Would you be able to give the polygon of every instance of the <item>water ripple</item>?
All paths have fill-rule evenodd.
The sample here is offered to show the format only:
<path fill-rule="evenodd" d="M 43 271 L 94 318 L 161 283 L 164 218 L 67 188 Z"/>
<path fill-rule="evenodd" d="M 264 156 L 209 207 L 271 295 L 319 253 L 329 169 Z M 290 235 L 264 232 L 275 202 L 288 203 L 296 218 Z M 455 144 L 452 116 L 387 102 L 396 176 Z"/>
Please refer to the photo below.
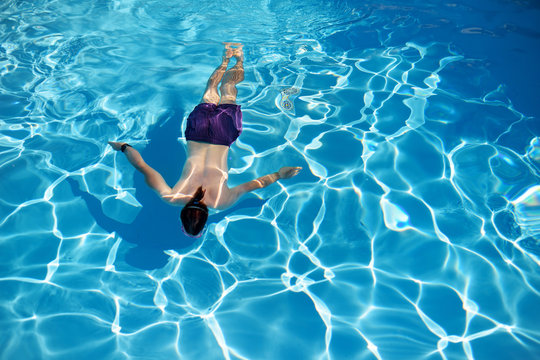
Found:
<path fill-rule="evenodd" d="M 0 315 L 3 321 L 1 358 L 118 358 L 315 359 L 492 358 L 507 352 L 518 358 L 531 358 L 540 350 L 539 317 L 532 309 L 539 306 L 540 224 L 540 141 L 536 119 L 518 111 L 487 60 L 475 59 L 449 41 L 432 41 L 425 29 L 445 39 L 444 32 L 502 40 L 500 29 L 455 21 L 456 11 L 475 12 L 468 4 L 445 4 L 445 19 L 430 4 L 405 6 L 337 1 L 326 4 L 294 4 L 283 1 L 199 3 L 154 1 L 58 2 L 43 0 L 34 3 L 6 1 L 0 7 L 0 114 Z M 231 150 L 231 186 L 272 171 L 287 162 L 305 167 L 299 177 L 259 191 L 251 200 L 266 199 L 255 207 L 245 206 L 218 215 L 202 239 L 191 243 L 160 230 L 159 216 L 146 213 L 155 232 L 149 235 L 136 226 L 149 205 L 132 167 L 106 145 L 108 140 L 124 139 L 146 153 L 168 139 L 151 136 L 156 130 L 184 120 L 197 101 L 216 63 L 224 38 L 246 43 L 246 79 L 238 88 L 244 112 L 244 132 Z M 182 133 L 167 133 L 180 148 L 154 159 L 159 170 L 177 166 L 185 154 Z"/>

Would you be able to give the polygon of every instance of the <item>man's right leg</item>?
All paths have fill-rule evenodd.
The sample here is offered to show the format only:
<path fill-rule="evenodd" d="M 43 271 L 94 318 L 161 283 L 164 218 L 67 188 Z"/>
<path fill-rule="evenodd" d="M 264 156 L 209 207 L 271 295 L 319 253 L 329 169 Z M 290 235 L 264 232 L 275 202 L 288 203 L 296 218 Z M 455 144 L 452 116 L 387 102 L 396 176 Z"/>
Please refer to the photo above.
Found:
<path fill-rule="evenodd" d="M 233 50 L 231 49 L 229 45 L 225 45 L 225 53 L 222 59 L 222 63 L 216 69 L 212 74 L 207 82 L 207 86 L 202 99 L 200 103 L 212 103 L 217 105 L 220 100 L 220 96 L 217 89 L 218 84 L 220 83 L 227 69 L 229 61 L 233 54 Z"/>
<path fill-rule="evenodd" d="M 221 94 L 220 104 L 236 104 L 237 90 L 236 85 L 244 80 L 243 53 L 242 44 L 238 48 L 234 49 L 233 54 L 237 61 L 235 65 L 230 69 L 226 72 L 222 83 L 220 88 Z"/>

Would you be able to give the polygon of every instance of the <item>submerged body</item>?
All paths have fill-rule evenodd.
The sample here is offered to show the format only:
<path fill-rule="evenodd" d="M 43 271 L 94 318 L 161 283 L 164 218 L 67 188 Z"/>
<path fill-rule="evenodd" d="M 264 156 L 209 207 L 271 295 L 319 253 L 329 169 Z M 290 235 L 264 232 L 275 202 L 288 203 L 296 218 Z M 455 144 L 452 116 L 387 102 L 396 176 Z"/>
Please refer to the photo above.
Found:
<path fill-rule="evenodd" d="M 158 193 L 163 200 L 172 205 L 185 206 L 183 211 L 189 207 L 203 211 L 207 207 L 218 209 L 224 209 L 236 202 L 246 192 L 265 187 L 280 179 L 295 176 L 300 171 L 301 167 L 283 167 L 277 172 L 269 174 L 232 188 L 228 187 L 228 157 L 229 147 L 241 133 L 242 116 L 240 106 L 236 104 L 237 84 L 244 79 L 242 44 L 225 43 L 225 52 L 221 64 L 210 77 L 201 102 L 189 116 L 185 134 L 187 142 L 187 159 L 180 178 L 172 188 L 167 184 L 159 173 L 144 162 L 139 152 L 126 143 L 118 142 L 109 142 L 113 149 L 122 151 L 133 166 L 143 174 L 148 185 Z M 233 56 L 237 63 L 227 71 L 229 61 Z M 220 95 L 217 87 L 221 82 Z"/>

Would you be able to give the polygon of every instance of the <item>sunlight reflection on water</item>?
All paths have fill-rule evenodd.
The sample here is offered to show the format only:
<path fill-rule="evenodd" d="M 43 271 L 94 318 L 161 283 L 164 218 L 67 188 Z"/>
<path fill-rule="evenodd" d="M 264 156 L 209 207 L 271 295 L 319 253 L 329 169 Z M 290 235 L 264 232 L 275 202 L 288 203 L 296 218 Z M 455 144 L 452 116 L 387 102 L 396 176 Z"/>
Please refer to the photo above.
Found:
<path fill-rule="evenodd" d="M 433 11 L 419 6 L 416 13 L 398 6 L 347 2 L 296 4 L 279 1 L 210 3 L 125 1 L 72 3 L 43 0 L 32 4 L 9 1 L 0 6 L 3 13 L 0 58 L 0 313 L 5 325 L 0 333 L 6 344 L 0 353 L 5 358 L 168 358 L 265 359 L 269 358 L 400 359 L 440 356 L 448 358 L 489 358 L 495 351 L 526 359 L 539 350 L 538 315 L 527 310 L 539 306 L 540 144 L 533 120 L 515 109 L 502 86 L 493 85 L 488 67 L 445 42 L 426 41 L 421 32 L 426 21 L 443 33 L 450 20 L 432 19 Z M 232 210 L 213 214 L 206 235 L 195 242 L 180 234 L 177 210 L 158 204 L 126 160 L 105 145 L 116 138 L 130 142 L 173 183 L 185 158 L 185 143 L 180 124 L 198 101 L 208 77 L 218 63 L 224 39 L 243 40 L 246 50 L 246 79 L 238 88 L 244 114 L 244 131 L 230 152 L 231 186 L 275 170 L 285 162 L 305 167 L 297 178 L 265 188 Z M 458 31 L 467 35 L 492 35 L 469 26 Z"/>

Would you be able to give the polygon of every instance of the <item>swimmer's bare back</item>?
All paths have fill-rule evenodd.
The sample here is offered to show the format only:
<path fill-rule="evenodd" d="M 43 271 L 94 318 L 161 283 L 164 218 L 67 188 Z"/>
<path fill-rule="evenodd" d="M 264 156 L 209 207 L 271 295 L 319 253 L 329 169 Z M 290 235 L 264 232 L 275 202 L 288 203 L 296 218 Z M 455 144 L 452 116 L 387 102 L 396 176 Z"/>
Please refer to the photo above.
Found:
<path fill-rule="evenodd" d="M 282 167 L 278 171 L 258 178 L 232 188 L 228 187 L 228 169 L 227 158 L 229 147 L 224 145 L 218 145 L 191 141 L 187 141 L 188 155 L 180 178 L 173 188 L 168 185 L 160 174 L 146 163 L 137 150 L 123 142 L 108 142 L 114 150 L 121 151 L 124 144 L 124 153 L 131 164 L 144 175 L 146 183 L 166 202 L 172 205 L 183 206 L 189 201 L 199 186 L 205 188 L 204 202 L 209 208 L 223 209 L 232 205 L 243 195 L 248 192 L 265 187 L 281 179 L 287 179 L 297 175 L 302 167 Z"/>

